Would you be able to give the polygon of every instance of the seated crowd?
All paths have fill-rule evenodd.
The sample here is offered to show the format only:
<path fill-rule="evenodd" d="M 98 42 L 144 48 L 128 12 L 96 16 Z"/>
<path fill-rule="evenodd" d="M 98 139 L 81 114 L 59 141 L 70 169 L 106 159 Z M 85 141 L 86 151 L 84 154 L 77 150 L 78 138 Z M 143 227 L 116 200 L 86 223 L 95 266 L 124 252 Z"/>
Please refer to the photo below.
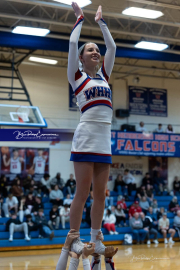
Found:
<path fill-rule="evenodd" d="M 76 182 L 71 173 L 69 178 L 65 184 L 59 172 L 55 177 L 51 179 L 49 174 L 45 174 L 40 182 L 35 181 L 29 176 L 23 181 L 17 177 L 12 181 L 12 185 L 8 186 L 6 177 L 2 176 L 0 182 L 0 215 L 9 218 L 6 224 L 6 229 L 9 233 L 9 241 L 13 241 L 13 236 L 14 232 L 24 232 L 25 238 L 29 242 L 31 238 L 31 231 L 39 231 L 39 239 L 47 236 L 52 240 L 54 236 L 54 230 L 58 230 L 61 224 L 62 229 L 66 229 L 66 224 L 70 219 L 70 208 L 76 189 Z M 118 234 L 117 227 L 131 227 L 131 231 L 137 244 L 142 243 L 146 240 L 148 245 L 151 243 L 150 236 L 153 235 L 153 242 L 158 245 L 158 232 L 162 235 L 165 243 L 168 243 L 167 234 L 170 234 L 169 243 L 174 243 L 173 238 L 176 232 L 180 235 L 180 207 L 176 196 L 169 202 L 168 210 L 158 206 L 158 202 L 153 195 L 159 196 L 163 195 L 163 191 L 167 191 L 167 184 L 158 174 L 152 179 L 148 172 L 143 179 L 140 187 L 136 188 L 136 184 L 135 179 L 127 168 L 122 175 L 118 175 L 115 181 L 114 188 L 114 192 L 116 195 L 117 200 L 107 188 L 106 193 L 105 207 L 103 221 L 103 226 L 109 234 Z M 84 209 L 84 221 L 91 227 L 90 211 L 93 200 L 93 190 L 91 186 L 89 197 Z M 173 195 L 180 195 L 180 182 L 176 176 L 173 185 Z M 48 219 L 45 213 L 45 208 L 43 202 L 43 198 L 48 198 L 51 206 Z M 174 220 L 172 225 L 167 215 L 173 212 Z M 128 208 L 127 203 L 131 198 L 134 202 Z"/>
<path fill-rule="evenodd" d="M 150 132 L 158 133 L 175 133 L 171 124 L 168 124 L 166 128 L 164 129 L 162 124 L 160 123 L 159 123 L 157 128 L 153 131 Z M 151 131 L 148 131 L 148 130 L 145 126 L 144 122 L 142 120 L 139 124 L 139 126 L 138 126 L 136 131 L 139 132 L 144 132 L 146 133 Z"/>

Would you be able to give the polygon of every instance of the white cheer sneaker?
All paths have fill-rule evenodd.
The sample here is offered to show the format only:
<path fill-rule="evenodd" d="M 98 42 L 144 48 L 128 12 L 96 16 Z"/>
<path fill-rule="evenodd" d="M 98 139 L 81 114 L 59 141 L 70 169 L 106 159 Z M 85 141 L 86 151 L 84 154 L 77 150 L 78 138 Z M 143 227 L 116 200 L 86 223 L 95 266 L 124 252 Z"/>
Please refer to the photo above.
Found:
<path fill-rule="evenodd" d="M 84 245 L 82 241 L 81 241 L 79 237 L 73 241 L 71 245 L 71 251 L 76 253 L 77 254 L 82 254 L 82 249 L 83 251 Z"/>
<path fill-rule="evenodd" d="M 104 255 L 105 253 L 105 248 L 106 248 L 102 242 L 100 241 L 102 240 L 97 240 L 93 243 L 95 243 L 95 252 L 93 252 L 101 255 Z"/>

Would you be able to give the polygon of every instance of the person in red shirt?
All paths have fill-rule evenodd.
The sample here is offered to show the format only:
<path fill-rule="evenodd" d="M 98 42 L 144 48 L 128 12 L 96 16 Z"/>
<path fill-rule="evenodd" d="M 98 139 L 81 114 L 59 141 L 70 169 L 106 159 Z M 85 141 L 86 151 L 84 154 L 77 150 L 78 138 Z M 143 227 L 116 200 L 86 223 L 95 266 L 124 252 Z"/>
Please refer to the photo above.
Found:
<path fill-rule="evenodd" d="M 142 208 L 139 206 L 139 202 L 137 201 L 135 201 L 133 205 L 130 207 L 129 212 L 129 217 L 131 217 L 135 214 L 134 213 L 138 212 L 138 213 L 142 212 Z"/>
<path fill-rule="evenodd" d="M 120 205 L 121 207 L 125 212 L 126 213 L 128 213 L 128 209 L 126 204 L 125 199 L 124 197 L 120 195 L 118 198 L 117 205 Z"/>

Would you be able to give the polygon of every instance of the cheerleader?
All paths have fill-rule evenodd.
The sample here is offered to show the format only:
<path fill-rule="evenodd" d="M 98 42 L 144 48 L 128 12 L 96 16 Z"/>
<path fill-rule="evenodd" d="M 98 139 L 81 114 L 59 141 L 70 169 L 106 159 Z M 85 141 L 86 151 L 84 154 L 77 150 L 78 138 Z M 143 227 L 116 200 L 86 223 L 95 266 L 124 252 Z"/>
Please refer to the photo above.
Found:
<path fill-rule="evenodd" d="M 100 50 L 96 44 L 91 42 L 86 43 L 78 49 L 78 42 L 84 18 L 83 12 L 76 2 L 71 3 L 77 19 L 70 37 L 68 63 L 68 79 L 76 96 L 80 111 L 80 121 L 74 134 L 72 145 L 70 160 L 74 162 L 74 167 L 76 179 L 76 193 L 71 206 L 70 215 L 70 227 L 79 232 L 82 216 L 84 206 L 89 194 L 91 183 L 93 183 L 93 204 L 91 210 L 91 242 L 95 243 L 95 253 L 101 254 L 105 254 L 105 247 L 100 240 L 96 240 L 96 236 L 101 230 L 101 226 L 105 203 L 105 197 L 106 185 L 108 180 L 111 161 L 111 132 L 112 108 L 112 93 L 108 83 L 114 64 L 116 48 L 114 41 L 102 16 L 102 6 L 99 7 L 95 16 L 95 20 L 98 24 L 103 34 L 107 50 L 101 67 L 98 66 L 101 58 Z M 71 250 L 78 254 L 82 253 L 84 245 L 78 237 L 71 246 Z"/>

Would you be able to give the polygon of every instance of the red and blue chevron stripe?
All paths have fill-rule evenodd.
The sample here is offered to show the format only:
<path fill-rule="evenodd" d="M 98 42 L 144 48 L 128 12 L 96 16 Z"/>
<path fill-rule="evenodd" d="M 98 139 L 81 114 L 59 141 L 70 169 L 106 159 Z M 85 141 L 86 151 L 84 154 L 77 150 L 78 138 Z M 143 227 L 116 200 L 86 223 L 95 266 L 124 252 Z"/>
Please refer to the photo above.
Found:
<path fill-rule="evenodd" d="M 106 24 L 105 20 L 103 18 L 99 19 L 104 23 Z"/>
<path fill-rule="evenodd" d="M 83 18 L 82 14 L 76 22 L 71 33 L 72 33 L 75 28 L 76 28 L 78 24 L 84 20 L 84 16 Z"/>
<path fill-rule="evenodd" d="M 75 91 L 75 94 L 76 96 L 82 91 L 80 90 L 84 90 L 83 89 L 86 85 L 91 79 L 87 76 L 87 77 L 82 83 Z"/>
<path fill-rule="evenodd" d="M 91 269 L 93 269 L 96 264 L 98 265 L 100 262 L 100 260 L 95 260 L 92 265 Z"/>
<path fill-rule="evenodd" d="M 111 108 L 112 110 L 112 103 L 110 101 L 106 100 L 94 100 L 96 101 L 92 101 L 87 104 L 81 108 L 81 112 L 84 113 L 84 112 L 92 107 L 97 106 L 106 106 Z"/>
<path fill-rule="evenodd" d="M 83 74 L 82 74 L 80 70 L 78 69 L 76 73 L 75 74 L 75 81 L 81 78 Z"/>
<path fill-rule="evenodd" d="M 102 71 L 104 78 L 105 76 L 105 78 L 108 83 L 109 78 L 105 70 L 104 63 L 104 59 L 103 61 L 101 69 L 101 73 Z"/>
<path fill-rule="evenodd" d="M 107 262 L 110 266 L 112 270 L 115 270 L 114 266 L 114 262 L 110 259 L 106 259 L 106 264 Z"/>

